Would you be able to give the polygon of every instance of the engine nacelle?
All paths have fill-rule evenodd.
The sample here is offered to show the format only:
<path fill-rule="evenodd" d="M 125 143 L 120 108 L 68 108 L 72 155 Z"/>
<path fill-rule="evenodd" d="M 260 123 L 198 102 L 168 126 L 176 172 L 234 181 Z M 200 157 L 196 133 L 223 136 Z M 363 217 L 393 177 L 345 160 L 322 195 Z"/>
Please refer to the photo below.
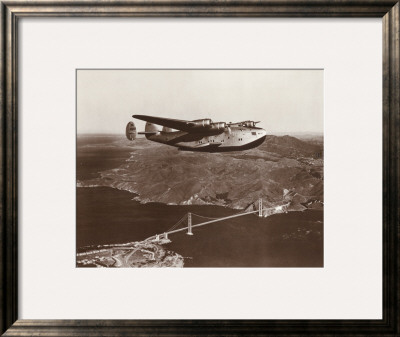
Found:
<path fill-rule="evenodd" d="M 255 127 L 256 125 L 257 124 L 253 121 L 246 121 L 242 122 L 242 124 L 243 126 L 251 128 L 251 127 Z"/>
<path fill-rule="evenodd" d="M 202 128 L 206 127 L 206 128 L 211 126 L 212 122 L 212 120 L 210 119 L 198 119 L 200 120 L 195 120 L 190 122 L 191 125 L 195 128 Z"/>
<path fill-rule="evenodd" d="M 224 122 L 215 122 L 217 123 L 212 123 L 211 126 L 212 129 L 219 130 L 224 130 L 226 126 L 226 123 Z"/>
<path fill-rule="evenodd" d="M 129 122 L 126 127 L 126 135 L 127 139 L 132 141 L 136 139 L 136 128 L 134 123 L 133 122 Z"/>

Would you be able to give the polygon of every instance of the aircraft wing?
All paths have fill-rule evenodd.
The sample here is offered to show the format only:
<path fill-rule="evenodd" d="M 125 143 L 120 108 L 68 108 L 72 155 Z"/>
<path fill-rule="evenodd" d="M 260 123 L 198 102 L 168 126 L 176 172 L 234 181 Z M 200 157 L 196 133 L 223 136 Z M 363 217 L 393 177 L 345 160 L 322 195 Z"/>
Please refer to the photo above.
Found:
<path fill-rule="evenodd" d="M 138 119 L 148 122 L 156 124 L 183 131 L 190 131 L 191 128 L 193 128 L 194 124 L 193 122 L 184 120 L 173 119 L 160 117 L 156 117 L 143 115 L 134 115 L 131 117 Z"/>

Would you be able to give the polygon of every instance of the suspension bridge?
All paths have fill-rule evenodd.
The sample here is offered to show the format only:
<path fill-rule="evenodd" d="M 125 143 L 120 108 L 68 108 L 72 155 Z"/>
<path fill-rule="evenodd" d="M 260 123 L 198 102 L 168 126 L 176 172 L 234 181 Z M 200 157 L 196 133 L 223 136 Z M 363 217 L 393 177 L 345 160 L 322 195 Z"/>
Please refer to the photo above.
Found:
<path fill-rule="evenodd" d="M 216 218 L 212 218 L 199 215 L 189 212 L 183 216 L 180 220 L 164 233 L 154 235 L 146 239 L 145 241 L 159 241 L 162 239 L 169 240 L 169 235 L 183 231 L 187 231 L 186 235 L 193 235 L 193 228 L 207 225 L 213 223 L 250 214 L 256 214 L 260 217 L 262 217 L 264 211 L 276 208 L 263 208 L 263 203 L 261 197 L 258 201 L 258 209 L 250 211 L 246 211 L 242 212 L 232 215 L 224 217 Z M 209 220 L 204 222 L 193 224 L 193 217 L 198 217 L 200 218 L 207 219 Z"/>

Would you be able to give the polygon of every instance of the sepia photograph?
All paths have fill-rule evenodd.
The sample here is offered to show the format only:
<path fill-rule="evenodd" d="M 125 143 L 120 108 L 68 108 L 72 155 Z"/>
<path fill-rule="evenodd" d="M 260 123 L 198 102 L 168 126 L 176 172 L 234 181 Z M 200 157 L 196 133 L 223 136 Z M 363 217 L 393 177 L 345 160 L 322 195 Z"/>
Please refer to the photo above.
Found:
<path fill-rule="evenodd" d="M 256 267 L 324 267 L 324 73 L 322 69 L 77 69 L 76 77 L 76 267 L 113 268 L 174 267 L 183 268 L 214 267 L 219 268 Z"/>

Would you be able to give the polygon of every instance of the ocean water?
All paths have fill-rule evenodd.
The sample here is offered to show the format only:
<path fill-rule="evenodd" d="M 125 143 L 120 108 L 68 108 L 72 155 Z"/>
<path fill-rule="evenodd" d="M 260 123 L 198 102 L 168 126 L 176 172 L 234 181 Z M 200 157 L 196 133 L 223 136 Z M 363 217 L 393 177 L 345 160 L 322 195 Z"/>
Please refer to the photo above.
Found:
<path fill-rule="evenodd" d="M 170 235 L 171 243 L 165 245 L 166 249 L 176 252 L 185 258 L 185 267 L 323 267 L 323 210 L 308 210 L 303 212 L 291 212 L 284 214 L 276 214 L 265 218 L 249 215 L 222 221 L 193 229 L 194 236 L 190 236 L 183 232 Z M 188 212 L 208 217 L 220 217 L 236 214 L 239 210 L 213 205 L 168 205 L 160 203 L 141 203 L 135 199 L 136 194 L 108 187 L 94 186 L 92 187 L 77 187 L 77 204 L 76 241 L 77 253 L 84 251 L 89 247 L 143 240 L 153 235 L 163 233 L 171 227 Z M 110 136 L 94 135 L 92 136 L 79 136 L 77 143 L 77 181 L 83 181 L 95 178 L 103 171 L 117 168 L 123 165 L 133 151 L 132 145 L 121 136 Z M 201 221 L 194 217 L 194 224 Z"/>

